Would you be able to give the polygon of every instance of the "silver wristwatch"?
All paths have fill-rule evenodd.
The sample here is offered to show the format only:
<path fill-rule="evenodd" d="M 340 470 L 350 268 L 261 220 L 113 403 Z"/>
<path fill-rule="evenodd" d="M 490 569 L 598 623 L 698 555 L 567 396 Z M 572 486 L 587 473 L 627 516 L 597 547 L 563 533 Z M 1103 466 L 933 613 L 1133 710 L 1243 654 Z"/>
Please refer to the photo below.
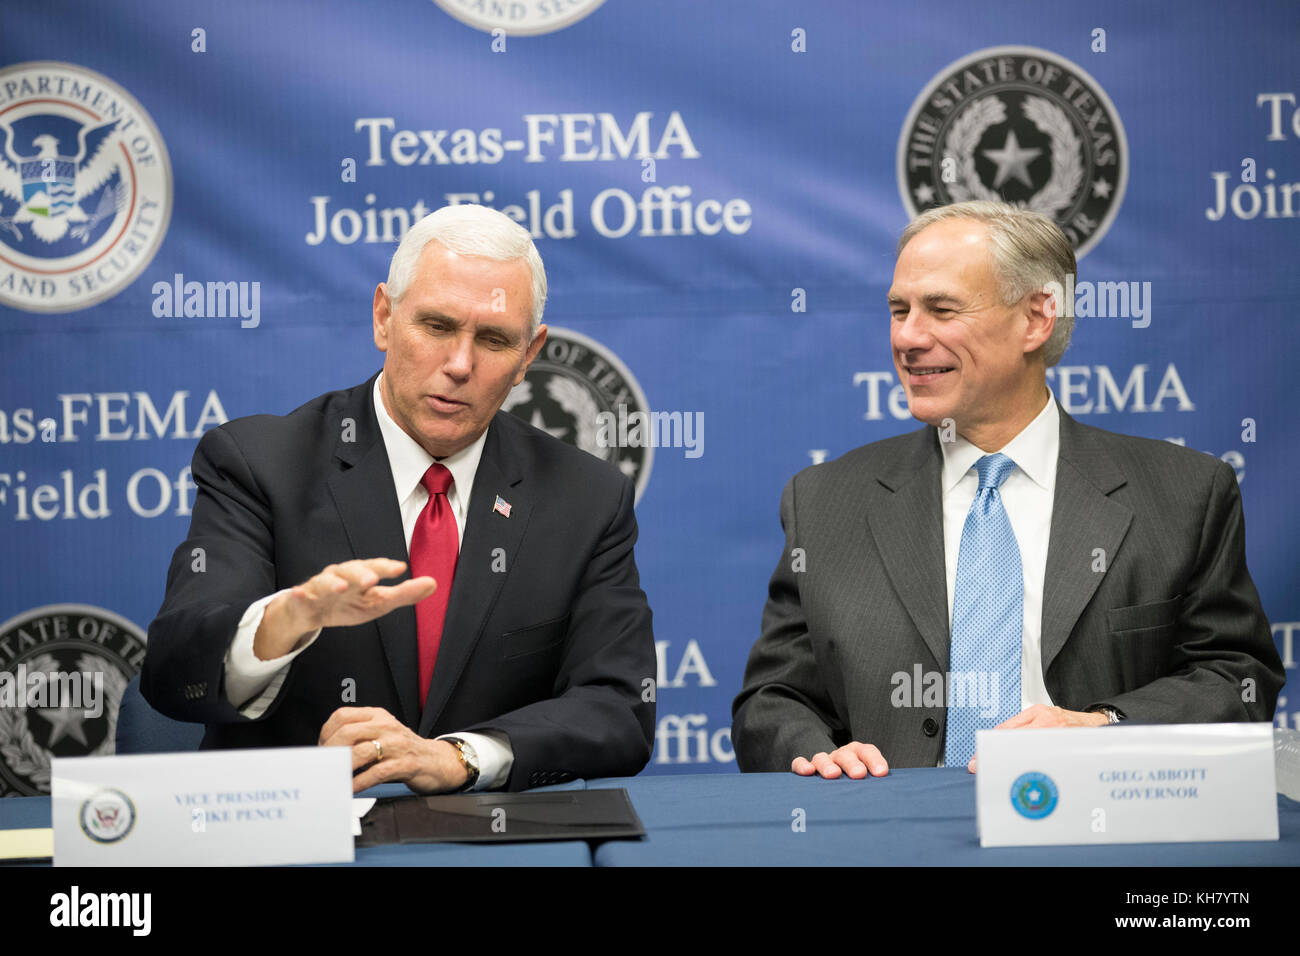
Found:
<path fill-rule="evenodd" d="M 1113 708 L 1106 706 L 1096 707 L 1094 711 L 1105 715 L 1110 725 L 1118 724 L 1122 719 L 1119 713 Z"/>

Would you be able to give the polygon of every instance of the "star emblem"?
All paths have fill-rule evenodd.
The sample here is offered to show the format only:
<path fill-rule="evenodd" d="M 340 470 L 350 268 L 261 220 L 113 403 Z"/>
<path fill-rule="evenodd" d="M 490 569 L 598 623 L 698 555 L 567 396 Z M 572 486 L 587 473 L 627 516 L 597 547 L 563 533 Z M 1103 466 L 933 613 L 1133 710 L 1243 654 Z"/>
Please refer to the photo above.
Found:
<path fill-rule="evenodd" d="M 1104 178 L 1100 178 L 1092 183 L 1092 190 L 1094 198 L 1108 198 L 1112 188 L 1112 184 Z"/>
<path fill-rule="evenodd" d="M 540 410 L 535 409 L 531 418 L 530 423 L 532 426 L 547 433 L 556 438 L 562 439 L 568 429 L 562 427 L 553 429 L 546 426 L 545 421 L 541 414 Z"/>
<path fill-rule="evenodd" d="M 1041 802 L 1042 794 L 1038 788 L 1034 788 L 1027 792 L 1027 800 L 1031 805 L 1035 805 Z"/>
<path fill-rule="evenodd" d="M 68 706 L 37 710 L 32 711 L 48 722 L 52 729 L 47 745 L 51 747 L 66 736 L 75 739 L 84 746 L 88 746 L 83 724 L 85 717 L 83 709 Z"/>
<path fill-rule="evenodd" d="M 934 199 L 934 189 L 927 183 L 923 183 L 913 191 L 919 205 L 927 205 Z"/>
<path fill-rule="evenodd" d="M 1033 184 L 1028 172 L 1028 164 L 1043 152 L 1039 148 L 1021 148 L 1014 131 L 1010 129 L 1003 147 L 997 150 L 987 149 L 982 151 L 984 155 L 996 163 L 998 168 L 992 187 L 997 190 L 1008 178 L 1014 177 L 1024 183 L 1027 187 L 1032 188 Z"/>

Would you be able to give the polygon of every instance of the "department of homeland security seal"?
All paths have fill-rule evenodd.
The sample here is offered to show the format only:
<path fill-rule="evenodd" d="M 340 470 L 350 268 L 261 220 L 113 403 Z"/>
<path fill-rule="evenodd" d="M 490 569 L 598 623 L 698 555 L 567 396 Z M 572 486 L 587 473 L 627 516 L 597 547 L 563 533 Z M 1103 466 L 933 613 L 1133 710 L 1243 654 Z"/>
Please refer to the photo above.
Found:
<path fill-rule="evenodd" d="M 1002 200 L 1051 217 L 1067 235 L 1081 259 L 1108 231 L 1121 205 L 1128 177 L 1128 146 L 1118 113 L 1100 84 L 1077 65 L 1047 50 L 1021 46 L 1005 46 L 979 50 L 943 68 L 915 100 L 902 128 L 897 154 L 897 177 L 902 200 L 910 216 L 939 205 L 975 199 Z"/>
<path fill-rule="evenodd" d="M 130 284 L 153 259 L 168 228 L 172 203 L 172 176 L 168 152 L 151 118 L 131 95 L 104 76 L 74 64 L 42 61 L 24 63 L 0 69 L 0 303 L 27 311 L 52 313 L 75 311 L 109 299 Z"/>
<path fill-rule="evenodd" d="M 604 413 L 616 418 L 638 412 L 647 413 L 651 410 L 641 388 L 629 370 L 610 349 L 581 333 L 549 325 L 547 337 L 541 353 L 528 369 L 525 379 L 509 393 L 502 407 L 537 428 L 613 464 L 634 481 L 638 502 L 650 476 L 654 450 L 651 444 L 605 447 L 598 439 L 598 416 Z"/>
<path fill-rule="evenodd" d="M 87 605 L 65 604 L 34 608 L 0 624 L 0 796 L 49 794 L 51 757 L 99 756 L 114 754 L 118 709 L 126 686 L 143 664 L 146 637 L 134 624 L 107 610 Z"/>
<path fill-rule="evenodd" d="M 1057 805 L 1059 795 L 1057 787 L 1053 780 L 1045 774 L 1038 772 L 1028 772 L 1018 777 L 1013 783 L 1010 796 L 1013 807 L 1020 815 L 1033 820 L 1041 819 L 1051 814 Z"/>
<path fill-rule="evenodd" d="M 120 790 L 110 788 L 97 791 L 83 803 L 79 814 L 81 828 L 86 836 L 97 843 L 111 843 L 120 841 L 127 836 L 133 827 L 136 819 L 135 806 L 128 796 Z"/>
<path fill-rule="evenodd" d="M 488 3 L 483 0 L 433 0 L 441 9 L 466 25 L 490 33 L 499 28 L 507 35 L 514 36 L 546 34 L 567 27 L 591 14 L 605 0 L 510 0 Z"/>

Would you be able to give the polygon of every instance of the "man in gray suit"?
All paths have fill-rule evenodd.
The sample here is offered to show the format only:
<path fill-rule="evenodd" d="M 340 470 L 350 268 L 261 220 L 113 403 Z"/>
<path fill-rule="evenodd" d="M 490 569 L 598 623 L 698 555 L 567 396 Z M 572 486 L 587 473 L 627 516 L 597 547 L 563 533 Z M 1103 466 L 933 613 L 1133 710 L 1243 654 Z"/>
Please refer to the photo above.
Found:
<path fill-rule="evenodd" d="M 784 771 L 824 777 L 882 775 L 892 766 L 974 765 L 974 730 L 983 728 L 1088 726 L 1122 722 L 1270 721 L 1285 675 L 1245 561 L 1242 505 L 1233 470 L 1220 460 L 1165 442 L 1118 435 L 1077 423 L 1058 406 L 1046 385 L 1045 370 L 1061 360 L 1073 325 L 1049 290 L 1076 269 L 1067 237 L 1048 218 L 998 203 L 970 202 L 932 209 L 914 220 L 901 236 L 890 299 L 892 356 L 912 414 L 929 427 L 856 449 L 835 461 L 807 468 L 787 483 L 780 506 L 786 549 L 772 577 L 761 629 L 733 708 L 733 743 L 742 771 Z"/>

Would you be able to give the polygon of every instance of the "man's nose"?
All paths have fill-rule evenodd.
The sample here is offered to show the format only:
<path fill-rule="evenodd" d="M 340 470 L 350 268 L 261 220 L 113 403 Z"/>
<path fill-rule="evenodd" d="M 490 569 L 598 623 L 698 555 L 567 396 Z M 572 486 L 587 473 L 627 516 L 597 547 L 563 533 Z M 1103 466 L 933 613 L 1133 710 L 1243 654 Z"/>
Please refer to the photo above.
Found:
<path fill-rule="evenodd" d="M 473 367 L 473 356 L 474 336 L 466 331 L 456 336 L 444 363 L 444 371 L 450 376 L 460 379 L 468 378 Z"/>
<path fill-rule="evenodd" d="M 931 336 L 928 322 L 921 310 L 913 309 L 902 319 L 894 319 L 891 328 L 891 340 L 895 350 L 925 349 L 931 344 Z"/>

